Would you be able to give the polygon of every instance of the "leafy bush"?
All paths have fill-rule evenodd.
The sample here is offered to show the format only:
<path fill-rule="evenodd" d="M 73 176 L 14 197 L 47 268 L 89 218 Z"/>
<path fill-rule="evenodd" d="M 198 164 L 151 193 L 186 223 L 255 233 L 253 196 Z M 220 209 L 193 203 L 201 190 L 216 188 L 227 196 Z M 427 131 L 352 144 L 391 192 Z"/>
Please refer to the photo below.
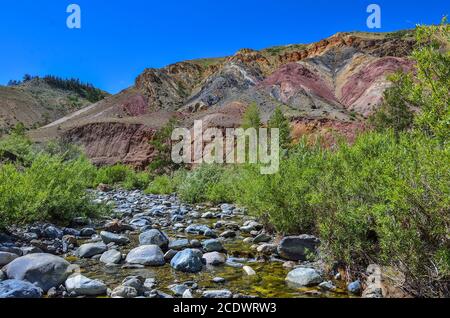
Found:
<path fill-rule="evenodd" d="M 142 190 L 146 189 L 150 182 L 150 177 L 149 173 L 145 172 L 132 172 L 127 174 L 125 179 L 122 184 L 123 188 L 127 189 L 128 190 L 135 190 L 137 189 Z"/>
<path fill-rule="evenodd" d="M 99 168 L 97 174 L 94 185 L 95 186 L 102 183 L 103 184 L 113 185 L 121 183 L 126 181 L 130 176 L 134 174 L 134 170 L 126 165 L 117 164 L 113 166 L 107 166 Z"/>
<path fill-rule="evenodd" d="M 33 151 L 32 145 L 31 141 L 22 134 L 18 133 L 13 133 L 10 135 L 6 136 L 0 140 L 0 162 L 5 161 L 11 161 L 16 162 L 19 164 L 27 166 L 30 165 L 35 155 Z"/>
<path fill-rule="evenodd" d="M 311 148 L 306 145 L 306 142 L 302 142 L 292 150 L 292 154 L 288 159 L 280 161 L 280 170 L 277 174 L 271 175 L 261 175 L 258 166 L 248 166 L 241 172 L 241 176 L 238 183 L 237 197 L 237 201 L 248 208 L 251 213 L 260 217 L 274 226 L 278 231 L 286 233 L 309 233 L 314 232 L 315 217 L 311 201 L 315 191 L 315 187 L 320 176 L 324 158 L 324 153 L 318 148 Z"/>
<path fill-rule="evenodd" d="M 174 172 L 172 176 L 166 175 L 160 176 L 156 176 L 155 178 L 149 185 L 145 192 L 149 194 L 153 194 L 164 195 L 172 194 L 176 192 L 181 184 L 187 176 L 187 172 L 181 168 L 180 170 Z"/>
<path fill-rule="evenodd" d="M 450 274 L 448 229 L 450 225 L 450 191 L 448 186 L 450 179 L 449 165 L 450 155 L 448 147 L 440 147 L 435 140 L 419 135 L 401 135 L 398 143 L 392 134 L 372 134 L 362 135 L 353 146 L 344 145 L 326 161 L 315 199 L 320 235 L 333 259 L 343 260 L 350 264 L 365 266 L 373 261 L 394 266 L 406 274 L 408 284 L 412 291 L 419 291 L 422 295 L 437 296 L 441 293 L 448 293 L 444 278 L 448 279 Z"/>
<path fill-rule="evenodd" d="M 214 184 L 220 182 L 222 176 L 224 172 L 224 167 L 216 165 L 207 164 L 203 164 L 193 171 L 189 173 L 182 183 L 180 185 L 178 191 L 180 198 L 185 201 L 190 203 L 203 202 L 207 201 L 207 190 Z"/>
<path fill-rule="evenodd" d="M 29 168 L 22 172 L 17 169 L 13 164 L 5 164 L 0 166 L 0 227 L 34 221 L 49 221 L 66 223 L 79 216 L 94 216 L 99 209 L 92 204 L 86 188 L 91 185 L 95 176 L 95 168 L 84 158 L 66 162 L 57 156 L 39 155 L 33 162 Z"/>

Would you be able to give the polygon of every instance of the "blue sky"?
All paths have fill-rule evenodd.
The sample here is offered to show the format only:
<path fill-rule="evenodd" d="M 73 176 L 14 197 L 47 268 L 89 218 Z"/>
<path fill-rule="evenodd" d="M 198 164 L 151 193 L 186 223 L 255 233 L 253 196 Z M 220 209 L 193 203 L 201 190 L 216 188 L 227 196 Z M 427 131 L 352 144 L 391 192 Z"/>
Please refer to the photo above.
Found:
<path fill-rule="evenodd" d="M 319 40 L 340 31 L 370 31 L 365 23 L 367 18 L 366 7 L 372 3 L 380 4 L 382 11 L 382 28 L 375 31 L 388 31 L 411 28 L 418 23 L 438 23 L 443 15 L 450 14 L 450 0 L 407 1 L 403 0 L 343 0 L 339 1 L 313 0 L 238 0 L 217 1 L 213 0 L 126 0 L 17 0 L 11 1 L 1 0 L 0 5 L 0 84 L 6 84 L 9 79 L 20 79 L 23 74 L 41 75 L 52 74 L 64 77 L 78 77 L 112 93 L 117 92 L 133 84 L 135 77 L 147 67 L 159 67 L 182 60 L 206 57 L 216 57 L 230 55 L 242 47 L 258 49 L 278 45 L 296 43 L 307 43 Z M 78 30 L 68 29 L 66 25 L 66 7 L 72 3 L 80 5 L 82 12 L 82 28 Z"/>

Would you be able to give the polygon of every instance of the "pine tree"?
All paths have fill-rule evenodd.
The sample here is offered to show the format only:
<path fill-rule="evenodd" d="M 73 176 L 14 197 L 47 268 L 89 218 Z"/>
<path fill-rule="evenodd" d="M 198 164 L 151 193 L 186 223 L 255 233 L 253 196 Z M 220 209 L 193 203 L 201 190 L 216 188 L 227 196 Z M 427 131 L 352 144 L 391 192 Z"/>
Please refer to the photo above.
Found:
<path fill-rule="evenodd" d="M 258 132 L 261 125 L 260 112 L 258 107 L 256 103 L 252 102 L 248 107 L 246 111 L 243 116 L 242 123 L 242 128 L 246 129 L 251 128 L 255 128 Z"/>
<path fill-rule="evenodd" d="M 281 148 L 285 149 L 289 148 L 292 141 L 291 136 L 290 123 L 288 119 L 286 118 L 281 109 L 281 107 L 277 107 L 271 118 L 269 122 L 269 128 L 277 128 L 279 129 L 280 139 L 280 144 Z"/>

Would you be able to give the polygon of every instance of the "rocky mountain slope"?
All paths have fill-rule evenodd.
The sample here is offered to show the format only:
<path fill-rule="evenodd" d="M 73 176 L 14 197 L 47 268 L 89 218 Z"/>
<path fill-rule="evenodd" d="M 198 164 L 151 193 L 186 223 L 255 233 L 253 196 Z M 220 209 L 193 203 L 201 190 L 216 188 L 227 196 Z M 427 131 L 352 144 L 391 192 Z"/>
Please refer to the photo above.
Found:
<path fill-rule="evenodd" d="M 0 86 L 0 134 L 6 132 L 20 122 L 24 124 L 26 128 L 35 128 L 45 125 L 58 119 L 66 115 L 91 104 L 92 102 L 78 92 L 73 90 L 58 88 L 50 84 L 46 80 L 39 78 L 35 78 L 19 85 L 13 86 Z M 108 94 L 102 92 L 105 96 Z"/>
<path fill-rule="evenodd" d="M 122 162 L 144 167 L 151 159 L 153 151 L 148 143 L 155 131 L 176 115 L 183 125 L 189 127 L 195 119 L 204 119 L 209 126 L 230 127 L 239 126 L 243 112 L 249 103 L 256 102 L 260 107 L 263 120 L 267 120 L 277 106 L 281 105 L 283 109 L 295 121 L 296 131 L 310 131 L 317 127 L 328 131 L 334 128 L 346 135 L 350 135 L 362 127 L 365 118 L 373 112 L 382 100 L 382 94 L 389 84 L 386 76 L 398 70 L 408 70 L 414 67 L 408 58 L 414 46 L 413 35 L 409 32 L 392 33 L 340 33 L 316 43 L 305 45 L 288 45 L 261 50 L 243 49 L 231 57 L 185 61 L 159 69 L 147 69 L 137 77 L 134 86 L 35 131 L 31 135 L 37 141 L 61 136 L 84 146 L 92 160 L 100 165 Z"/>

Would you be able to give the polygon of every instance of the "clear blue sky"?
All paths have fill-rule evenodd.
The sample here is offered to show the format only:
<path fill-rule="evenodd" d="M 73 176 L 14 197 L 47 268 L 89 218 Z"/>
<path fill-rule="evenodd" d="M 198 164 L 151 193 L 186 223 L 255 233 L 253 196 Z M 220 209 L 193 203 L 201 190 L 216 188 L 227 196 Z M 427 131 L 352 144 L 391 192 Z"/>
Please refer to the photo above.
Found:
<path fill-rule="evenodd" d="M 113 93 L 132 85 L 136 76 L 147 67 L 160 67 L 174 62 L 189 59 L 230 55 L 241 48 L 247 47 L 257 49 L 277 45 L 296 43 L 307 43 L 319 40 L 340 31 L 370 31 L 366 25 L 367 14 L 366 9 L 369 4 L 378 3 L 382 9 L 382 31 L 388 31 L 412 28 L 418 23 L 438 23 L 443 15 L 450 14 L 450 1 L 446 0 L 343 0 L 339 1 L 313 0 L 177 0 L 18 0 L 10 1 L 2 0 L 0 4 L 0 84 L 6 84 L 9 79 L 20 79 L 23 74 L 41 75 L 52 74 L 64 77 L 77 77 Z M 79 31 L 66 28 L 66 7 L 72 3 L 80 4 L 82 11 L 82 27 Z"/>

